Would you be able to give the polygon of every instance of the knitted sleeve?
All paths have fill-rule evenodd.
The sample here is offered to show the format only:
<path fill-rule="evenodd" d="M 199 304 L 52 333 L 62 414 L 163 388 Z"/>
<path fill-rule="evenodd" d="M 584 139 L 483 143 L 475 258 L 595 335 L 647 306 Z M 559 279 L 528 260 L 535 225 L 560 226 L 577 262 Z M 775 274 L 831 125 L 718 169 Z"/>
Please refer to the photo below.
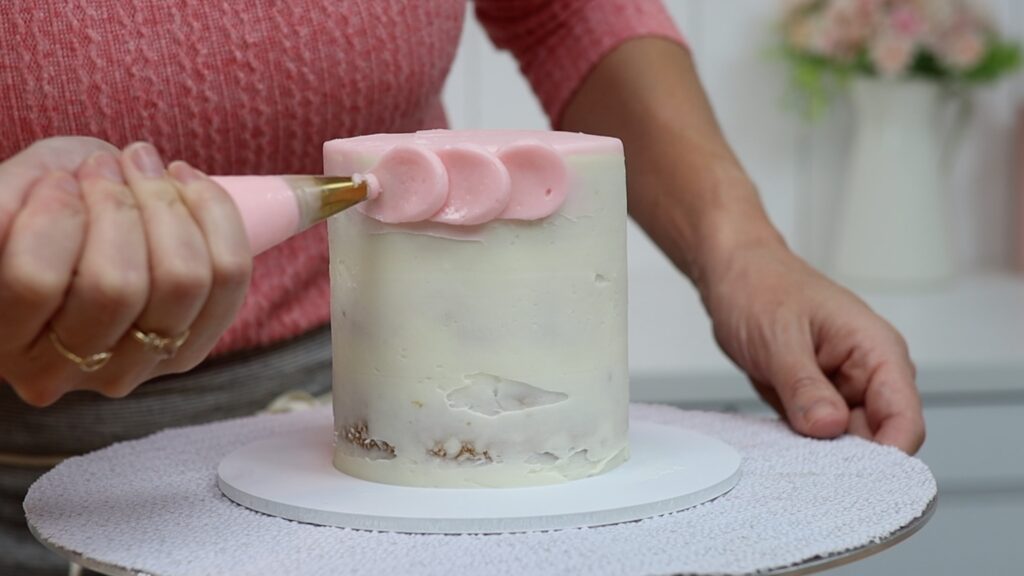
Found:
<path fill-rule="evenodd" d="M 684 44 L 681 36 L 660 0 L 476 0 L 476 15 L 497 47 L 511 51 L 519 62 L 520 68 L 529 81 L 554 126 L 558 126 L 564 108 L 587 75 L 602 58 L 625 41 L 642 36 L 660 37 Z"/>

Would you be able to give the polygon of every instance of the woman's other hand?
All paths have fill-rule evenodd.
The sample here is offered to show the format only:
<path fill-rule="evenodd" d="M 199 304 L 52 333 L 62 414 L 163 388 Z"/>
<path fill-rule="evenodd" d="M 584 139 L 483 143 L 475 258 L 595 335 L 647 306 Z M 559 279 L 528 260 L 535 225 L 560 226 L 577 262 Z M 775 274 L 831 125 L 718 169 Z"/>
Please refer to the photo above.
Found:
<path fill-rule="evenodd" d="M 913 454 L 924 442 L 925 428 L 920 400 L 915 384 L 915 372 L 905 341 L 895 329 L 850 292 L 838 286 L 801 261 L 784 246 L 770 243 L 736 249 L 720 259 L 698 285 L 712 320 L 715 336 L 722 349 L 746 372 L 758 393 L 798 432 L 812 437 L 829 438 L 848 432 Z"/>

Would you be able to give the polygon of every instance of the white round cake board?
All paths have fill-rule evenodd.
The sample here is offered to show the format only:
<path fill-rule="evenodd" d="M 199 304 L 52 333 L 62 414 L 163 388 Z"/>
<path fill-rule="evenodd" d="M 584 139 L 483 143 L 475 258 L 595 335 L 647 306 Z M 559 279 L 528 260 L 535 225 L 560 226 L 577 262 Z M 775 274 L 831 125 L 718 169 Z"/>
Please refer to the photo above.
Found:
<path fill-rule="evenodd" d="M 635 420 L 630 424 L 630 459 L 607 473 L 567 483 L 537 487 L 460 489 L 408 487 L 371 482 L 349 476 L 332 467 L 331 428 L 313 427 L 248 444 L 228 454 L 218 465 L 218 486 L 229 499 L 256 511 L 301 522 L 349 528 L 412 533 L 503 533 L 599 526 L 632 521 L 682 510 L 702 503 L 726 493 L 739 481 L 741 457 L 737 451 L 718 439 L 677 427 Z"/>

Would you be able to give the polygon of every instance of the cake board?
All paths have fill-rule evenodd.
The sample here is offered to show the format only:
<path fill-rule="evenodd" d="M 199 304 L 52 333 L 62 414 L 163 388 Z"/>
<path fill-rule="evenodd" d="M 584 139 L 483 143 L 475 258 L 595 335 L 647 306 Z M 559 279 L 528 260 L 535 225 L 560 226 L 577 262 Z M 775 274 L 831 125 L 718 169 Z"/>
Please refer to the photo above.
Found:
<path fill-rule="evenodd" d="M 331 465 L 333 429 L 313 426 L 299 432 L 255 442 L 230 453 L 218 465 L 218 486 L 227 497 L 256 511 L 301 522 L 356 529 L 435 534 L 497 533 L 589 527 L 632 521 L 685 509 L 718 497 L 733 487 L 740 477 L 740 455 L 724 442 L 697 432 L 644 421 L 633 421 L 630 430 L 630 459 L 604 474 L 565 483 L 521 488 L 426 488 L 391 485 L 361 480 L 340 472 Z"/>
<path fill-rule="evenodd" d="M 727 442 L 743 456 L 742 477 L 732 490 L 702 505 L 638 521 L 588 528 L 481 535 L 408 534 L 335 528 L 295 522 L 254 512 L 225 498 L 217 487 L 216 468 L 227 455 L 251 443 L 331 425 L 330 410 L 318 409 L 284 415 L 262 416 L 171 430 L 65 461 L 40 479 L 30 490 L 24 506 L 32 530 L 44 544 L 85 566 L 110 574 L 254 574 L 287 573 L 299 576 L 318 574 L 525 574 L 805 574 L 859 558 L 900 542 L 922 526 L 934 510 L 937 486 L 925 464 L 896 450 L 849 436 L 829 442 L 799 437 L 777 420 L 681 410 L 664 406 L 636 405 L 631 408 L 631 422 L 650 422 L 697 432 Z"/>

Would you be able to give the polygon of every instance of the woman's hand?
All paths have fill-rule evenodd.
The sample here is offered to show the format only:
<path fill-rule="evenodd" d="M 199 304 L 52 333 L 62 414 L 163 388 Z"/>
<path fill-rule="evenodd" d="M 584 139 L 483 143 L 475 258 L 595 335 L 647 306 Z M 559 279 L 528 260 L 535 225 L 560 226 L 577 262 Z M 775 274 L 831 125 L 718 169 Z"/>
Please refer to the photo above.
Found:
<path fill-rule="evenodd" d="M 721 347 L 749 376 L 758 393 L 784 417 L 796 431 L 817 438 L 831 438 L 846 432 L 915 453 L 926 437 L 921 405 L 915 385 L 915 372 L 906 344 L 896 330 L 853 294 L 834 284 L 800 260 L 782 245 L 767 244 L 736 250 L 721 260 L 700 284 L 702 296 L 712 319 L 715 335 Z"/>
<path fill-rule="evenodd" d="M 817 273 L 792 254 L 769 222 L 755 187 L 736 159 L 717 124 L 687 49 L 659 38 L 640 38 L 623 43 L 600 61 L 565 108 L 561 125 L 564 129 L 617 136 L 625 146 L 630 213 L 673 262 L 697 284 L 711 316 L 719 345 L 750 377 L 758 391 L 798 432 L 817 437 L 832 437 L 848 431 L 914 453 L 925 439 L 923 419 L 906 344 L 897 332 L 856 297 Z"/>
<path fill-rule="evenodd" d="M 179 161 L 166 167 L 153 145 L 138 142 L 121 151 L 104 142 L 89 138 L 65 137 L 42 140 L 0 164 L 0 327 L 0 374 L 28 404 L 45 407 L 71 390 L 93 390 L 111 397 L 125 396 L 142 382 L 159 375 L 189 370 L 203 360 L 240 307 L 249 281 L 252 258 L 238 211 L 228 195 L 202 173 Z"/>

